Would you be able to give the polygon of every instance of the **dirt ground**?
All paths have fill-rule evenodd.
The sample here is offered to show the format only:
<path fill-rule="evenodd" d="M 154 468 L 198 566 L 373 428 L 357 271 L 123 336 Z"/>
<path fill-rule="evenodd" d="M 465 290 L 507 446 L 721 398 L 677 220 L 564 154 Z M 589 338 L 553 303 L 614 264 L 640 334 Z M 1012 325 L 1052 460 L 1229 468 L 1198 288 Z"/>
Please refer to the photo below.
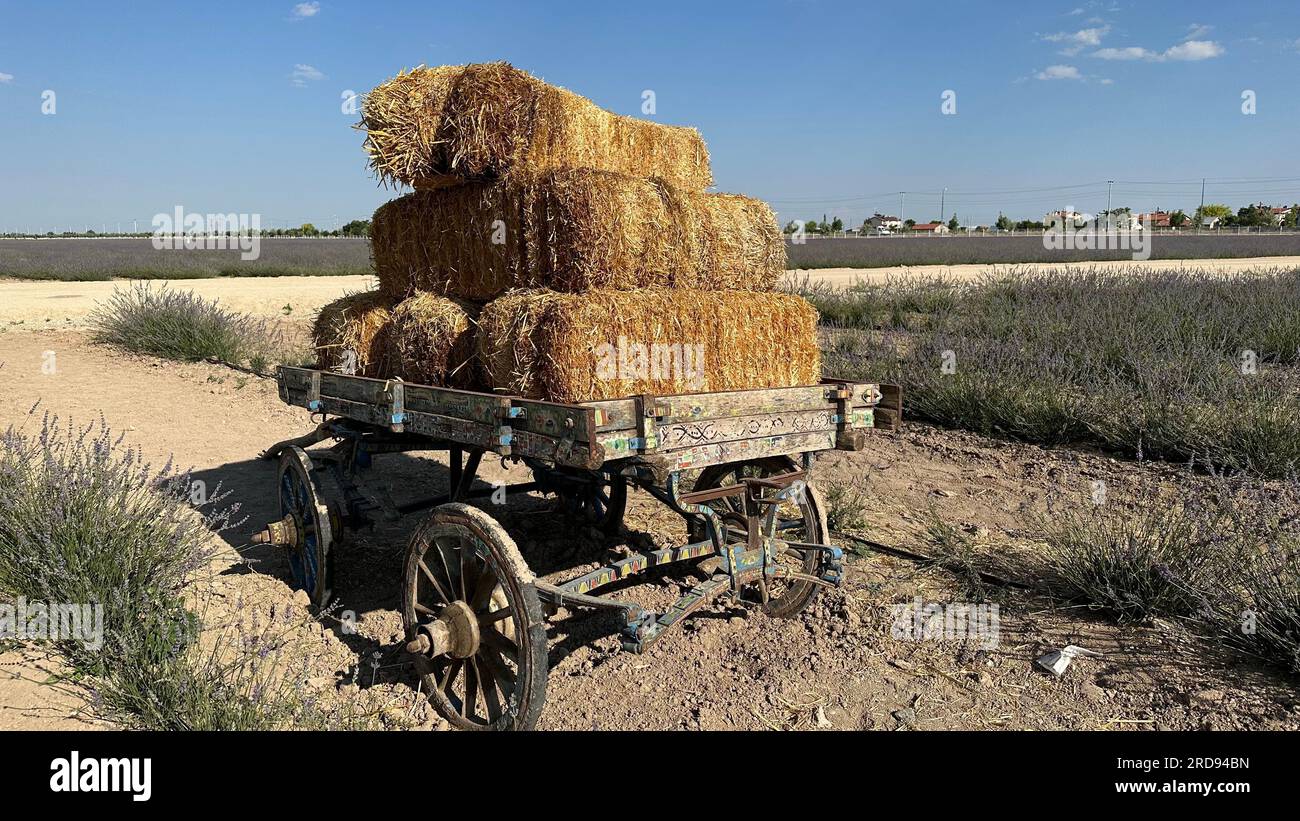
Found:
<path fill-rule="evenodd" d="M 157 285 L 190 290 L 207 299 L 218 299 L 229 309 L 266 316 L 284 317 L 286 305 L 290 316 L 311 317 L 324 304 L 346 293 L 374 288 L 375 278 L 367 276 L 300 277 L 290 276 L 175 280 L 157 280 Z M 34 329 L 84 326 L 96 303 L 127 283 L 122 281 L 82 282 L 0 280 L 0 326 Z M 1010 266 L 1002 265 L 953 265 L 903 266 L 870 269 L 836 268 L 787 271 L 784 282 L 822 283 L 842 287 L 859 282 L 880 283 L 903 276 L 942 277 L 958 281 L 969 281 Z M 1228 274 L 1260 269 L 1300 267 L 1300 257 L 1265 257 L 1243 259 L 1120 261 L 1016 266 L 1019 270 L 1042 269 L 1152 270 L 1189 269 Z"/>
<path fill-rule="evenodd" d="M 867 550 L 851 559 L 845 588 L 825 594 L 801 617 L 779 620 L 717 602 L 638 656 L 621 651 L 610 625 L 597 616 L 550 619 L 550 677 L 541 727 L 548 729 L 983 729 L 1300 729 L 1296 682 L 1225 653 L 1173 623 L 1120 628 L 1086 611 L 1013 588 L 989 588 L 1001 616 L 996 646 L 970 639 L 918 640 L 893 636 L 894 604 L 969 602 L 971 593 L 955 574 Z M 216 366 L 175 364 L 91 344 L 82 330 L 34 331 L 11 325 L 0 333 L 4 391 L 0 392 L 0 426 L 22 424 L 33 404 L 81 423 L 104 419 L 159 463 L 171 455 L 241 506 L 242 525 L 220 536 L 224 554 L 194 593 L 214 630 L 225 622 L 283 613 L 296 605 L 283 555 L 247 544 L 250 535 L 275 516 L 274 464 L 256 458 L 266 445 L 310 430 L 307 413 L 280 403 L 272 382 Z M 1042 509 L 1047 494 L 1084 493 L 1100 478 L 1117 498 L 1141 484 L 1192 481 L 1178 469 L 1069 450 L 1049 450 L 911 423 L 899 434 L 876 433 L 862 453 L 827 453 L 817 460 L 816 482 L 850 484 L 870 497 L 866 536 L 889 545 L 920 550 L 930 508 L 993 555 L 1032 549 L 1022 536 L 1027 512 Z M 357 533 L 338 549 L 335 588 L 340 610 L 356 613 L 356 632 L 348 632 L 338 619 L 299 618 L 286 628 L 302 684 L 321 698 L 354 702 L 392 727 L 444 727 L 415 691 L 416 679 L 401 650 L 398 579 L 406 541 L 418 517 Z M 639 492 L 630 497 L 625 533 L 610 539 L 579 530 L 552 509 L 553 501 L 530 493 L 510 494 L 504 510 L 493 507 L 535 571 L 553 580 L 593 567 L 632 544 L 663 543 L 681 535 L 678 517 Z M 88 727 L 69 695 L 45 684 L 40 659 L 10 652 L 0 659 L 0 727 Z M 447 469 L 441 454 L 377 456 L 375 475 L 398 501 L 445 489 Z M 653 575 L 619 593 L 652 605 L 665 605 L 693 583 L 688 573 Z M 1070 643 L 1098 651 L 1102 657 L 1077 660 L 1060 680 L 1034 669 L 1034 658 Z M 483 478 L 527 481 L 526 469 L 487 461 Z M 54 351 L 56 372 L 41 369 Z"/>

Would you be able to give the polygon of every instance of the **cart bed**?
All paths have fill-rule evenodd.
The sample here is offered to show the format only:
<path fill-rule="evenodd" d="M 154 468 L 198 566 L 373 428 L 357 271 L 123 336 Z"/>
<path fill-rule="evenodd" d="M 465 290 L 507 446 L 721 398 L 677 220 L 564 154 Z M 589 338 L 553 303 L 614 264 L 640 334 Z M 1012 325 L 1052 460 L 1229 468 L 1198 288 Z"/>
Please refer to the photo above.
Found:
<path fill-rule="evenodd" d="M 635 459 L 657 473 L 765 457 L 832 449 L 857 450 L 864 444 L 867 429 L 896 429 L 901 421 L 901 391 L 897 386 L 829 379 L 813 386 L 660 396 L 647 395 L 575 404 L 557 403 L 356 376 L 320 370 L 282 366 L 277 371 L 280 398 L 287 404 L 369 425 L 437 440 L 449 446 L 540 460 L 572 468 L 595 469 L 612 462 Z"/>

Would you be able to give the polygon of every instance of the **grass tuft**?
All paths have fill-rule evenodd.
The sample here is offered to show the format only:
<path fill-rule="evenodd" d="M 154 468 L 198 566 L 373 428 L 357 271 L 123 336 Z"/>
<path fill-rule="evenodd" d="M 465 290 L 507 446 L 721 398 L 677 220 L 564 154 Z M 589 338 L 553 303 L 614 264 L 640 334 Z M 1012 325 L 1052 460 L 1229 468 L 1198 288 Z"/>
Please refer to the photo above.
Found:
<path fill-rule="evenodd" d="M 189 291 L 174 291 L 165 285 L 154 289 L 151 283 L 137 283 L 128 288 L 115 290 L 90 318 L 95 341 L 117 345 L 132 351 L 183 361 L 215 360 L 234 365 L 251 364 L 253 370 L 262 372 L 270 362 L 288 355 L 289 347 L 279 329 L 267 320 L 223 309 L 216 300 L 206 300 Z"/>

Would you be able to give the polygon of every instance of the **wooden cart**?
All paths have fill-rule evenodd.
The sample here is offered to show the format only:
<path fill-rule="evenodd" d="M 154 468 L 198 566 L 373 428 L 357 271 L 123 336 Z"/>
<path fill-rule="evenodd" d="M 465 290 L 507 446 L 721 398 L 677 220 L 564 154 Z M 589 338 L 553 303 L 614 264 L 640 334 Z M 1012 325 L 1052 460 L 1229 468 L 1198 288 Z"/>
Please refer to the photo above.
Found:
<path fill-rule="evenodd" d="M 279 460 L 278 489 L 281 516 L 253 540 L 286 547 L 293 580 L 322 608 L 331 600 L 332 551 L 346 532 L 380 515 L 390 518 L 432 510 L 410 539 L 402 582 L 401 610 L 408 645 L 433 707 L 455 727 L 523 730 L 534 725 L 543 707 L 548 665 L 544 608 L 601 608 L 621 614 L 623 648 L 637 653 L 698 608 L 721 594 L 762 607 L 770 616 L 791 617 L 805 608 L 822 588 L 842 583 L 842 551 L 829 544 L 823 503 L 809 479 L 817 451 L 860 449 L 872 428 L 895 430 L 901 421 L 901 393 L 896 386 L 833 380 L 807 387 L 662 396 L 646 395 L 577 404 L 564 404 L 359 377 L 319 370 L 280 367 L 278 379 L 281 400 L 309 410 L 320 422 L 311 434 L 271 446 L 263 456 Z M 499 488 L 474 484 L 484 453 L 521 461 L 531 468 L 534 481 L 509 487 L 555 494 L 569 512 L 611 534 L 619 531 L 629 484 L 642 489 L 686 519 L 688 544 L 639 553 L 558 584 L 536 579 L 511 538 L 488 513 L 465 502 L 501 493 Z M 429 450 L 449 452 L 449 492 L 399 505 L 362 482 L 375 454 Z M 596 592 L 652 567 L 693 561 L 704 580 L 662 613 Z M 322 473 L 332 475 L 337 490 L 330 497 L 323 491 Z M 305 449 L 330 440 L 329 448 Z"/>

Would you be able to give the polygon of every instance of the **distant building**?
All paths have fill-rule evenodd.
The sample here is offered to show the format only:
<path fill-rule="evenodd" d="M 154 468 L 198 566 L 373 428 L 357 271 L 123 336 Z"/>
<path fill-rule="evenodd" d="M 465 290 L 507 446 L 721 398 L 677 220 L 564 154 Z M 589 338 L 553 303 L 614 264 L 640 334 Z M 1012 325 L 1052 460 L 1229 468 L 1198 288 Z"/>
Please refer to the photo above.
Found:
<path fill-rule="evenodd" d="M 865 221 L 865 225 L 870 231 L 879 232 L 883 230 L 892 232 L 900 230 L 902 226 L 902 222 L 898 217 L 876 213 Z"/>
<path fill-rule="evenodd" d="M 1046 230 L 1062 230 L 1067 226 L 1075 230 L 1092 219 L 1090 215 L 1071 210 L 1057 210 L 1045 215 L 1043 223 Z"/>
<path fill-rule="evenodd" d="M 1270 210 L 1271 217 L 1275 225 L 1281 226 L 1292 209 L 1289 207 L 1272 207 Z"/>
<path fill-rule="evenodd" d="M 946 224 L 937 222 L 930 222 L 928 223 L 921 223 L 915 224 L 910 231 L 917 233 L 944 234 L 950 232 Z"/>
<path fill-rule="evenodd" d="M 1109 213 L 1104 213 L 1096 218 L 1096 230 L 1104 232 L 1118 232 L 1123 233 L 1141 230 L 1143 226 L 1140 221 L 1138 216 L 1133 215 L 1130 211 L 1120 209 Z"/>
<path fill-rule="evenodd" d="M 1218 229 L 1221 220 L 1220 217 L 1214 216 L 1207 216 L 1202 218 L 1201 225 L 1202 228 L 1211 229 Z"/>
<path fill-rule="evenodd" d="M 1144 226 L 1149 226 L 1153 228 L 1171 228 L 1171 213 L 1158 210 L 1153 212 L 1138 215 L 1135 220 Z"/>

